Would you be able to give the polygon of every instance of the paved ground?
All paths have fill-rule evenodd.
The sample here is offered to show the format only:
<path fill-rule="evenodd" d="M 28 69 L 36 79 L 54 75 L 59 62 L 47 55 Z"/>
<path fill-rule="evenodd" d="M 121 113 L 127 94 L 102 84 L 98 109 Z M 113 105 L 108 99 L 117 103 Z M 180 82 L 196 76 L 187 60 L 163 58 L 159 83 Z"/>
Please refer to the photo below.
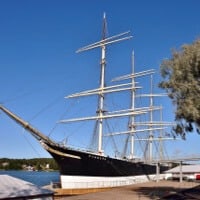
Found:
<path fill-rule="evenodd" d="M 152 182 L 137 184 L 129 186 L 117 188 L 112 189 L 107 191 L 87 194 L 81 195 L 62 197 L 59 198 L 59 200 L 150 200 L 167 199 L 174 200 L 178 199 L 179 200 L 200 199 L 200 186 L 198 187 L 199 183 L 189 182 L 183 182 L 181 183 L 173 181 L 161 181 L 159 182 Z"/>

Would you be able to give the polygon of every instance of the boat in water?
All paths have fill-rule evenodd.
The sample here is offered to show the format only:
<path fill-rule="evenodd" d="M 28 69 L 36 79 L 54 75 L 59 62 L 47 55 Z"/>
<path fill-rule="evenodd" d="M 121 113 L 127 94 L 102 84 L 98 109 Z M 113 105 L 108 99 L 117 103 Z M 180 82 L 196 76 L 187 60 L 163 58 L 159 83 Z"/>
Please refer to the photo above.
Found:
<path fill-rule="evenodd" d="M 105 37 L 106 18 L 104 14 L 103 25 L 103 36 L 101 40 L 78 50 L 77 52 L 91 50 L 97 48 L 101 48 L 100 75 L 100 79 L 98 88 L 77 93 L 67 96 L 67 98 L 75 98 L 96 96 L 98 106 L 94 110 L 95 116 L 72 118 L 74 119 L 63 119 L 59 123 L 66 123 L 74 124 L 84 121 L 94 122 L 97 147 L 95 150 L 88 149 L 88 150 L 77 149 L 70 146 L 58 143 L 39 131 L 26 121 L 15 114 L 3 105 L 0 105 L 0 109 L 34 136 L 39 141 L 46 151 L 48 151 L 58 164 L 60 172 L 62 188 L 76 189 L 79 188 L 100 188 L 126 185 L 134 183 L 138 181 L 147 180 L 155 178 L 158 168 L 159 158 L 161 161 L 161 149 L 156 163 L 153 157 L 152 150 L 154 141 L 161 144 L 165 138 L 161 134 L 165 126 L 171 125 L 170 123 L 159 121 L 154 121 L 153 116 L 153 112 L 162 110 L 162 106 L 154 106 L 153 98 L 157 96 L 163 96 L 163 94 L 153 94 L 151 90 L 149 94 L 138 94 L 137 91 L 141 89 L 136 79 L 142 76 L 150 76 L 150 81 L 152 81 L 152 74 L 156 71 L 150 70 L 134 73 L 134 53 L 132 56 L 132 73 L 127 75 L 112 79 L 110 86 L 105 82 L 106 70 L 107 66 L 106 59 L 106 49 L 108 45 L 128 40 L 132 38 L 129 31 L 115 35 L 111 37 Z M 116 110 L 107 110 L 106 101 L 110 94 L 118 94 L 124 92 L 128 94 L 130 105 L 126 103 L 125 108 Z M 123 152 L 119 152 L 119 150 L 115 150 L 115 153 L 110 155 L 104 151 L 104 138 L 124 136 L 120 143 L 124 146 Z M 114 131 L 109 132 L 106 128 L 109 122 L 116 119 L 123 122 L 127 125 L 123 126 L 124 130 Z M 149 106 L 136 107 L 136 98 L 149 98 Z M 139 158 L 134 152 L 136 148 L 135 144 L 137 141 L 143 148 L 143 158 Z M 160 173 L 167 170 L 169 166 L 159 164 Z M 137 121 L 140 116 L 145 116 L 147 120 Z M 114 121 L 114 128 L 121 123 Z M 127 156 L 127 147 L 129 151 Z M 145 142 L 145 145 L 140 144 Z"/>

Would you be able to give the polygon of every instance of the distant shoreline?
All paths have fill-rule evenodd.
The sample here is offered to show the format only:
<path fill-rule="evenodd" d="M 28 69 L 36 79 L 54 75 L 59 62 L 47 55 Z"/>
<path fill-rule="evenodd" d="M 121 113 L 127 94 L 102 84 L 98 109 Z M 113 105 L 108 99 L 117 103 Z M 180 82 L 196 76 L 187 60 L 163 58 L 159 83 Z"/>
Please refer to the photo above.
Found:
<path fill-rule="evenodd" d="M 0 158 L 0 170 L 15 170 L 32 171 L 59 171 L 58 166 L 54 159 L 52 158 L 37 158 L 25 159 L 5 158 Z"/>

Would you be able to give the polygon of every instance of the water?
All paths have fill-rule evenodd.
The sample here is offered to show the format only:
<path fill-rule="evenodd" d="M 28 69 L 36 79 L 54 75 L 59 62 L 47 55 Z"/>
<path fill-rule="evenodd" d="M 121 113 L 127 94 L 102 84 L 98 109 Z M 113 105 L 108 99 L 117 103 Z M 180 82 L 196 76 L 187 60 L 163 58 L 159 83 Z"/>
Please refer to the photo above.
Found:
<path fill-rule="evenodd" d="M 24 180 L 32 183 L 38 186 L 43 186 L 48 185 L 52 182 L 59 182 L 60 178 L 59 172 L 54 172 L 36 171 L 18 171 L 12 170 L 14 171 L 0 171 L 0 175 L 4 174 L 8 175 Z"/>

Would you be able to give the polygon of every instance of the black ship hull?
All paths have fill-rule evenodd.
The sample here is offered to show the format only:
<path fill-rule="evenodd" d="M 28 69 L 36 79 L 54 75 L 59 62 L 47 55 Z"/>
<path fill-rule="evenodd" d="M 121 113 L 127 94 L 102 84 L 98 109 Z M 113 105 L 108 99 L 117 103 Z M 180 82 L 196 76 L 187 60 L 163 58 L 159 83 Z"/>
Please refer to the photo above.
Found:
<path fill-rule="evenodd" d="M 130 176 L 149 175 L 156 174 L 156 165 L 152 164 L 148 164 L 138 161 L 121 159 L 113 158 L 102 156 L 88 152 L 81 151 L 70 149 L 66 147 L 50 145 L 51 144 L 45 144 L 44 147 L 52 156 L 56 161 L 59 167 L 61 175 L 78 176 L 82 176 L 105 177 L 115 177 Z M 160 166 L 160 173 L 168 169 L 168 167 L 166 166 Z"/>

